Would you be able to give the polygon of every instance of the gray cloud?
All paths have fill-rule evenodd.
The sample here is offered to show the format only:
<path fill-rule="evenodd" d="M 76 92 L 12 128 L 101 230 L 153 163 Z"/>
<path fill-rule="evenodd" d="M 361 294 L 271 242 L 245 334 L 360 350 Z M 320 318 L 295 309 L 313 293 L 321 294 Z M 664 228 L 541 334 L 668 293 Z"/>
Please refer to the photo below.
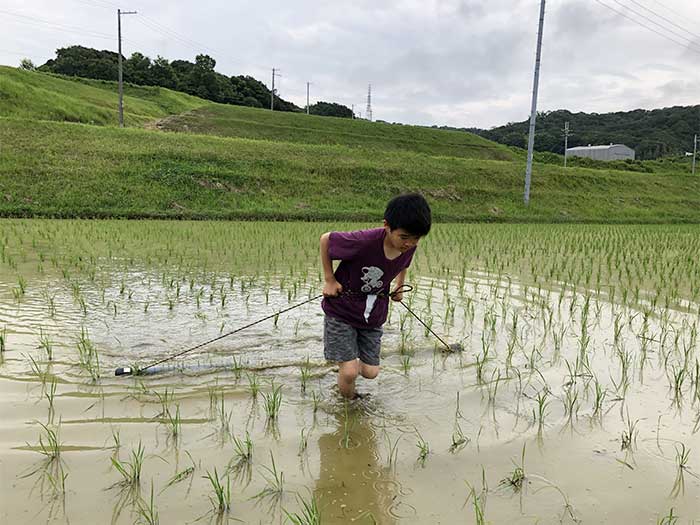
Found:
<path fill-rule="evenodd" d="M 139 50 L 154 58 L 158 53 L 170 59 L 193 59 L 198 52 L 205 52 L 217 58 L 217 70 L 226 74 L 250 74 L 268 83 L 272 66 L 283 70 L 278 86 L 282 95 L 301 105 L 305 103 L 305 82 L 312 81 L 312 100 L 334 100 L 364 110 L 368 82 L 373 83 L 373 107 L 376 118 L 409 123 L 487 127 L 528 118 L 539 6 L 538 0 L 356 0 L 352 2 L 323 0 L 269 0 L 228 2 L 207 0 L 198 3 L 158 0 L 129 0 L 122 8 L 138 10 L 140 14 L 124 20 L 125 54 Z M 700 80 L 695 72 L 698 53 L 663 39 L 591 0 L 564 0 L 547 4 L 539 109 L 548 110 L 563 108 L 596 112 L 699 103 L 692 87 Z M 51 57 L 56 48 L 77 43 L 99 48 L 115 48 L 116 3 L 112 9 L 112 0 L 4 0 L 3 10 L 78 28 L 75 33 L 0 13 L 4 39 L 0 45 L 0 63 L 16 65 L 24 55 L 40 63 Z M 692 11 L 685 0 L 665 0 L 663 15 L 686 27 L 692 27 Z M 153 28 L 153 21 L 177 33 L 165 35 Z M 651 0 L 637 0 L 660 11 L 662 7 Z"/>

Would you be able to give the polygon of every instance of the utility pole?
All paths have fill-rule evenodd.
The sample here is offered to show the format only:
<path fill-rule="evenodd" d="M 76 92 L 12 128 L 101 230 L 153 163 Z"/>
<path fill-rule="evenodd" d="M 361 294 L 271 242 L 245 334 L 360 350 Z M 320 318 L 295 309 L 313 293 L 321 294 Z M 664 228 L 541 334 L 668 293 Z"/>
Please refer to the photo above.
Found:
<path fill-rule="evenodd" d="M 541 0 L 540 7 L 540 13 L 536 55 L 535 70 L 533 84 L 532 102 L 528 141 L 528 149 L 525 182 L 524 203 L 527 207 L 529 203 L 532 165 L 534 150 L 535 128 L 537 108 L 537 100 L 539 79 L 541 56 L 541 52 L 544 20 L 545 8 L 545 0 Z"/>
<path fill-rule="evenodd" d="M 117 12 L 118 16 L 118 91 L 119 105 L 118 110 L 119 126 L 124 128 L 123 109 L 123 83 L 122 60 L 122 49 L 121 26 L 121 16 L 124 15 L 137 14 L 137 11 L 122 11 L 118 8 Z"/>
<path fill-rule="evenodd" d="M 569 129 L 569 121 L 565 122 L 564 133 L 564 168 L 568 167 L 567 166 L 568 145 Z"/>
<path fill-rule="evenodd" d="M 272 79 L 271 100 L 271 111 L 274 111 L 274 107 L 275 87 L 275 77 L 277 76 L 281 76 L 278 69 L 274 68 L 272 68 Z"/>
<path fill-rule="evenodd" d="M 309 98 L 310 82 L 307 82 L 307 97 L 306 114 L 309 115 L 310 113 L 310 103 Z"/>
<path fill-rule="evenodd" d="M 371 98 L 371 84 L 369 84 L 368 87 L 367 103 L 366 112 L 366 116 L 367 120 L 372 121 L 372 117 Z"/>
<path fill-rule="evenodd" d="M 352 115 L 352 119 L 355 119 L 355 115 L 354 106 L 356 105 L 352 104 L 352 109 L 351 107 Z"/>
<path fill-rule="evenodd" d="M 694 147 L 692 165 L 692 175 L 695 175 L 696 167 L 696 161 L 698 136 L 695 133 L 694 140 Z"/>

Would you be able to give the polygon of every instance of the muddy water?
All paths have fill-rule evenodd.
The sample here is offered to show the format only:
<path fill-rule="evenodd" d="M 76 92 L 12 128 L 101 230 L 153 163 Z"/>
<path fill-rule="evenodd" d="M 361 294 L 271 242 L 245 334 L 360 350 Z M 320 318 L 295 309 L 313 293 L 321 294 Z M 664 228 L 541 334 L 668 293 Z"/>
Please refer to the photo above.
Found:
<path fill-rule="evenodd" d="M 394 304 L 383 342 L 382 371 L 377 380 L 358 382 L 369 398 L 344 404 L 334 391 L 334 370 L 322 357 L 322 314 L 314 302 L 203 348 L 142 377 L 113 377 L 115 367 L 148 363 L 315 296 L 319 288 L 315 255 L 317 232 L 300 225 L 274 225 L 268 235 L 254 235 L 251 225 L 221 224 L 213 235 L 206 225 L 142 225 L 138 223 L 61 223 L 25 221 L 3 223 L 5 246 L 0 274 L 0 330 L 5 328 L 6 347 L 0 366 L 0 523 L 134 523 L 152 496 L 161 523 L 242 521 L 248 523 L 283 523 L 286 512 L 301 513 L 301 500 L 315 499 L 325 523 L 477 523 L 480 512 L 490 523 L 657 523 L 672 510 L 682 524 L 700 520 L 697 347 L 698 304 L 683 296 L 669 306 L 653 305 L 644 285 L 638 301 L 621 304 L 620 294 L 575 288 L 555 278 L 536 286 L 526 272 L 491 272 L 475 263 L 444 272 L 448 259 L 418 260 L 410 279 L 417 289 L 406 301 L 442 337 L 465 346 L 462 354 L 445 354 L 406 311 Z M 270 243 L 253 265 L 243 255 L 251 249 L 241 245 L 219 260 L 183 247 L 184 257 L 172 256 L 171 233 L 179 227 L 214 239 L 255 237 L 255 245 Z M 231 480 L 231 510 L 220 514 L 212 504 L 213 490 L 205 476 L 214 472 Z M 139 483 L 125 485 L 112 460 L 128 462 L 140 443 L 145 452 Z M 78 350 L 81 333 L 98 351 L 97 379 L 81 364 Z M 264 397 L 281 386 L 282 402 L 277 420 L 267 418 Z M 58 431 L 60 457 L 51 460 L 40 452 L 48 443 L 47 429 Z M 443 234 L 423 250 L 448 254 L 447 232 L 470 227 L 443 226 Z M 234 438 L 253 442 L 252 462 L 236 459 Z M 274 258 L 275 249 L 287 241 L 298 247 L 296 256 Z M 179 407 L 180 423 L 175 436 L 164 410 L 174 415 Z M 522 485 L 512 484 L 516 467 L 525 467 Z M 273 490 L 274 470 L 282 480 L 282 492 Z M 42 335 L 54 354 L 49 361 Z M 257 397 L 252 394 L 251 380 L 259 385 Z M 676 394 L 673 376 L 683 379 Z M 421 460 L 420 442 L 428 451 Z"/>

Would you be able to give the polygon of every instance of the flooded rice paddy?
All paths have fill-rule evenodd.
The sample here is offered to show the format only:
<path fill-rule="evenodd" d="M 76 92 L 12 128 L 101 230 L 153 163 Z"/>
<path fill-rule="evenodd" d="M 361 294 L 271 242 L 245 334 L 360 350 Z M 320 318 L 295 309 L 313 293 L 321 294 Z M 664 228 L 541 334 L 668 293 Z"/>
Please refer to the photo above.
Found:
<path fill-rule="evenodd" d="M 437 225 L 422 245 L 407 280 L 416 290 L 403 299 L 443 340 L 464 345 L 463 353 L 444 353 L 433 337 L 399 305 L 393 305 L 383 341 L 382 371 L 376 381 L 359 380 L 359 391 L 371 394 L 363 400 L 343 403 L 336 394 L 333 366 L 322 359 L 322 313 L 317 300 L 160 366 L 150 376 L 114 377 L 115 367 L 145 365 L 320 294 L 318 236 L 325 231 L 359 226 L 323 224 L 4 220 L 0 226 L 0 523 L 506 523 L 694 523 L 700 521 L 700 356 L 697 343 L 700 318 L 700 228 L 693 226 L 579 226 Z"/>

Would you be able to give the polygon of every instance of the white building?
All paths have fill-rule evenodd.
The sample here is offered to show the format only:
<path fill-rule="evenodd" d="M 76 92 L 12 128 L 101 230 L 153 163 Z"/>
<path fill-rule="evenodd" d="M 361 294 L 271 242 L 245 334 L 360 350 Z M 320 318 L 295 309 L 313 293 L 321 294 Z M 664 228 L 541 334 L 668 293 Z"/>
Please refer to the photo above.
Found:
<path fill-rule="evenodd" d="M 582 146 L 570 148 L 566 150 L 566 157 L 585 157 L 603 161 L 635 159 L 635 151 L 632 149 L 622 144 L 611 144 L 610 145 Z"/>

